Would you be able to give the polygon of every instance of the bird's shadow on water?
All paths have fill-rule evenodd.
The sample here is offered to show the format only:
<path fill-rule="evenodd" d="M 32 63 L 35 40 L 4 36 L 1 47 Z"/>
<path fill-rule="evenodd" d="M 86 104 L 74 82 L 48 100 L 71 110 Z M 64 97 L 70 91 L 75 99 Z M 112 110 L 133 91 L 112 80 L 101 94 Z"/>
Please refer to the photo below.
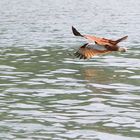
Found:
<path fill-rule="evenodd" d="M 108 94 L 112 93 L 116 93 L 115 89 L 113 88 L 115 87 L 110 84 L 117 82 L 116 81 L 116 77 L 112 76 L 111 71 L 107 71 L 107 68 L 106 70 L 103 68 L 96 68 L 88 67 L 90 68 L 86 68 L 82 70 L 82 74 L 85 81 L 86 88 L 90 90 L 93 93 L 97 94 L 106 93 L 104 94 L 110 93 Z"/>
<path fill-rule="evenodd" d="M 84 78 L 84 80 L 85 80 L 90 83 L 94 83 L 105 84 L 110 83 L 114 78 L 113 79 L 114 75 L 112 72 L 113 71 L 104 67 L 87 67 L 89 68 L 85 68 L 82 70 L 82 74 Z"/>
<path fill-rule="evenodd" d="M 99 79 L 103 76 L 101 75 L 104 75 L 104 71 L 100 69 L 90 68 L 85 68 L 83 71 L 83 73 L 85 80 L 91 81 L 96 80 L 101 80 Z M 107 79 L 102 79 L 102 81 L 106 80 Z"/>

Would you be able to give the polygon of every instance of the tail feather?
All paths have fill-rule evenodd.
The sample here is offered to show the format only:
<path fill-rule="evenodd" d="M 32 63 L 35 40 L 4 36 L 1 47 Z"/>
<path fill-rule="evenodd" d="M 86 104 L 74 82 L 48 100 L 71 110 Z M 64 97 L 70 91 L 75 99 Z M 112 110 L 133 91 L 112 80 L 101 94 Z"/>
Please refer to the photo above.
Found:
<path fill-rule="evenodd" d="M 125 36 L 121 38 L 117 40 L 116 39 L 116 44 L 128 38 L 128 36 Z"/>
<path fill-rule="evenodd" d="M 80 36 L 83 37 L 83 35 L 76 30 L 77 29 L 72 26 L 72 30 L 74 35 L 76 36 Z"/>

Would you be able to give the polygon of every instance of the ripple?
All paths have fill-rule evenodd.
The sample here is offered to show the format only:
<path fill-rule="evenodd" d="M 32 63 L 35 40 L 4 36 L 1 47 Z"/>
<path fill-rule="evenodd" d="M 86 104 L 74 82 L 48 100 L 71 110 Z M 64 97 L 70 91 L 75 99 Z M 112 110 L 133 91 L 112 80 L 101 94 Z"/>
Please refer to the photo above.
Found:
<path fill-rule="evenodd" d="M 133 79 L 140 79 L 140 75 L 136 75 L 132 76 L 128 77 L 128 78 Z"/>
<path fill-rule="evenodd" d="M 129 91 L 127 92 L 132 91 L 139 91 L 140 89 L 140 87 L 138 86 L 131 85 L 127 84 L 118 83 L 114 83 L 114 84 L 105 85 L 99 84 L 89 84 L 92 86 L 100 89 L 104 88 L 102 89 L 114 89 L 118 91 Z"/>
<path fill-rule="evenodd" d="M 0 26 L 0 47 L 1 51 L 0 56 L 0 117 L 0 139 L 40 139 L 44 140 L 49 139 L 59 140 L 63 139 L 90 140 L 96 139 L 105 140 L 111 139 L 124 140 L 129 140 L 133 139 L 138 140 L 140 136 L 140 111 L 139 94 L 140 88 L 139 84 L 140 74 L 140 57 L 139 44 L 140 18 L 139 9 L 140 1 L 130 1 L 126 2 L 122 0 L 114 1 L 109 0 L 107 5 L 105 0 L 99 1 L 73 0 L 69 1 L 63 0 L 46 1 L 40 0 L 32 1 L 24 0 L 13 0 L 0 1 L 0 15 L 1 19 Z M 95 35 L 109 38 L 116 39 L 123 35 L 129 35 L 128 40 L 120 43 L 120 46 L 125 46 L 130 49 L 125 53 L 118 53 L 116 52 L 105 55 L 95 57 L 89 60 L 79 60 L 67 54 L 73 54 L 86 41 L 82 38 L 77 38 L 71 34 L 71 29 L 72 24 L 82 33 Z"/>

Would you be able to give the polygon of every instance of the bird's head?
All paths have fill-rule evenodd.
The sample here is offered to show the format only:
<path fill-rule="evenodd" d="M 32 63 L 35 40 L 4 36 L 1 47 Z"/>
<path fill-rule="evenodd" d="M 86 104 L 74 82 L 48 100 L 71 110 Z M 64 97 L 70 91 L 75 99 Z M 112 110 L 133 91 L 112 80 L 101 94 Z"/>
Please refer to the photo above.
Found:
<path fill-rule="evenodd" d="M 127 50 L 127 48 L 122 48 L 122 47 L 117 50 L 120 52 L 126 52 Z"/>

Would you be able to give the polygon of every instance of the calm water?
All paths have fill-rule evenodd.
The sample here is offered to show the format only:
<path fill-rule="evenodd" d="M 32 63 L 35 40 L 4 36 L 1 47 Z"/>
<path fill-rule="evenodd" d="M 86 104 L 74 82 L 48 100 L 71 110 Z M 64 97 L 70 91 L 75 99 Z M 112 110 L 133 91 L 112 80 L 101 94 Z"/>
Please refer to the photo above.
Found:
<path fill-rule="evenodd" d="M 140 1 L 127 0 L 97 0 L 93 1 L 81 0 L 13 0 L 1 0 L 0 3 L 0 89 L 0 140 L 65 140 L 140 140 L 140 9 Z M 89 60 L 80 60 L 67 55 L 76 51 L 81 44 L 85 43 L 84 39 L 74 37 L 71 32 L 72 25 L 78 28 L 81 32 L 115 39 L 124 35 L 129 35 L 129 39 L 120 44 L 130 49 L 125 53 L 114 53 L 106 55 Z"/>

